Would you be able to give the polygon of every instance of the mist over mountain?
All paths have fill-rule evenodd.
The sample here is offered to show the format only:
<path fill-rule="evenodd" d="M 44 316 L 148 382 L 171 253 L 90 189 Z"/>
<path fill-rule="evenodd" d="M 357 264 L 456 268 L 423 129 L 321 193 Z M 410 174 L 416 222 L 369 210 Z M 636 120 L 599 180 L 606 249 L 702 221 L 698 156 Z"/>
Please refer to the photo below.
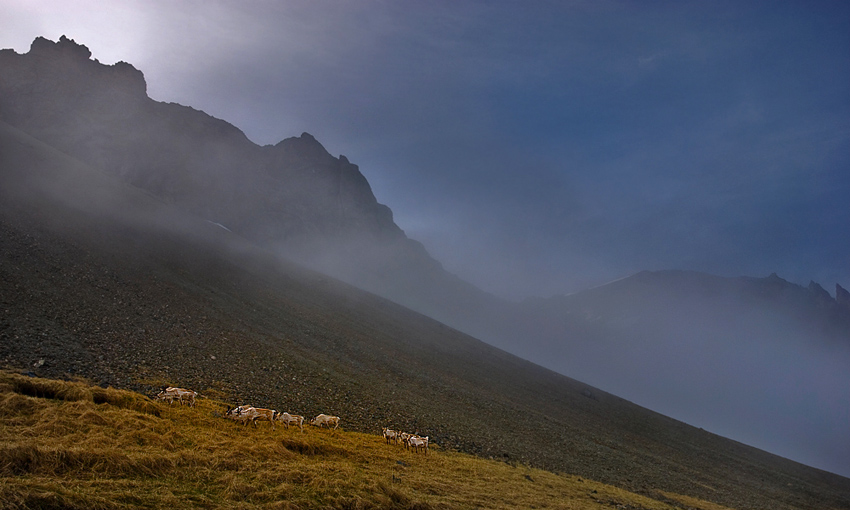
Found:
<path fill-rule="evenodd" d="M 365 178 L 345 157 L 334 158 L 309 134 L 285 140 L 274 146 L 257 147 L 232 125 L 186 106 L 156 102 L 147 97 L 143 74 L 125 62 L 108 67 L 90 59 L 89 49 L 64 38 L 56 43 L 38 37 L 27 55 L 18 55 L 11 51 L 3 51 L 2 119 L 93 166 L 113 172 L 127 182 L 223 224 L 256 241 L 288 247 L 353 232 L 385 243 L 404 239 L 403 233 L 394 225 L 390 211 L 376 201 Z"/>
<path fill-rule="evenodd" d="M 728 278 L 687 271 L 642 272 L 606 285 L 567 296 L 526 300 L 500 321 L 490 322 L 496 326 L 479 336 L 520 356 L 602 388 L 663 413 L 762 448 L 846 473 L 850 467 L 850 444 L 845 433 L 850 420 L 848 367 L 850 363 L 850 307 L 813 282 L 807 288 L 786 281 L 778 276 Z"/>
<path fill-rule="evenodd" d="M 228 228 L 285 256 L 427 312 L 461 314 L 465 304 L 489 299 L 484 293 L 444 271 L 419 243 L 406 237 L 393 220 L 391 211 L 376 200 L 366 179 L 345 156 L 332 157 L 311 134 L 288 138 L 272 146 L 257 146 L 233 125 L 186 106 L 157 102 L 147 97 L 143 74 L 125 62 L 108 66 L 91 59 L 90 50 L 63 36 L 57 43 L 37 37 L 26 55 L 4 49 L 0 55 L 3 77 L 0 83 L 0 118 L 26 132 L 87 163 L 111 173 L 132 184 Z M 446 298 L 460 306 L 446 306 Z"/>
<path fill-rule="evenodd" d="M 0 364 L 51 377 L 85 377 L 101 385 L 130 388 L 152 395 L 161 383 L 187 386 L 229 402 L 271 406 L 311 414 L 331 411 L 343 417 L 343 429 L 374 433 L 388 425 L 429 435 L 435 447 L 457 449 L 519 466 L 526 464 L 600 480 L 666 501 L 671 491 L 733 507 L 765 509 L 842 508 L 850 503 L 850 479 L 809 467 L 721 437 L 642 408 L 606 392 L 528 362 L 392 302 L 287 261 L 232 232 L 66 154 L 0 120 Z"/>
<path fill-rule="evenodd" d="M 151 222 L 161 228 L 184 221 L 166 211 L 179 210 L 207 222 L 205 228 L 229 232 L 271 252 L 390 299 L 519 356 L 687 422 L 845 475 L 850 474 L 850 443 L 844 433 L 850 420 L 848 413 L 850 315 L 846 291 L 837 286 L 835 299 L 814 281 L 807 289 L 778 278 L 722 278 L 687 272 L 644 273 L 578 294 L 513 303 L 491 296 L 451 274 L 394 223 L 391 210 L 378 202 L 359 168 L 343 156 L 334 157 L 309 133 L 266 146 L 255 145 L 235 126 L 188 107 L 149 99 L 143 74 L 127 62 L 106 66 L 92 59 L 88 48 L 62 36 L 57 43 L 38 37 L 27 54 L 0 50 L 0 119 L 93 172 L 100 172 L 161 200 L 162 210 Z M 121 203 L 112 203 L 111 183 L 102 190 L 99 214 L 118 217 L 125 211 Z M 55 198 L 91 183 L 66 183 L 52 187 Z"/>

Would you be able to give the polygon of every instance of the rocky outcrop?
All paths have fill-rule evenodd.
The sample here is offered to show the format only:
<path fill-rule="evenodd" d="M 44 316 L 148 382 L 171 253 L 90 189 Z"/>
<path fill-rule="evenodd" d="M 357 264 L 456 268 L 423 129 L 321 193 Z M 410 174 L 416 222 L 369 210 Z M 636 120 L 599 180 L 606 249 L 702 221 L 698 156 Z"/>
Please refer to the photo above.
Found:
<path fill-rule="evenodd" d="M 811 280 L 808 286 L 808 290 L 814 295 L 820 298 L 818 299 L 831 301 L 832 299 L 828 292 L 821 285 Z"/>
<path fill-rule="evenodd" d="M 807 289 L 812 298 L 812 301 L 817 304 L 820 308 L 827 308 L 834 307 L 836 302 L 830 294 L 821 285 L 811 280 L 807 288 Z"/>
<path fill-rule="evenodd" d="M 376 201 L 369 184 L 356 165 L 351 163 L 345 156 L 333 157 L 310 133 L 304 133 L 299 137 L 287 138 L 274 146 L 264 148 L 266 157 L 265 165 L 267 174 L 273 179 L 286 182 L 293 191 L 288 200 L 300 200 L 298 196 L 307 190 L 313 200 L 311 215 L 325 215 L 329 221 L 345 225 L 345 229 L 369 233 L 372 240 L 392 241 L 404 237 L 402 231 L 394 224 L 391 210 Z"/>
<path fill-rule="evenodd" d="M 836 300 L 838 304 L 850 310 L 850 291 L 843 288 L 840 284 L 836 283 Z"/>
<path fill-rule="evenodd" d="M 108 66 L 90 59 L 91 53 L 87 47 L 63 36 L 56 43 L 41 37 L 35 39 L 28 54 L 20 55 L 9 49 L 0 50 L 0 89 L 3 93 L 0 99 L 0 116 L 10 124 L 26 128 L 31 131 L 43 131 L 59 133 L 63 127 L 66 136 L 74 136 L 68 129 L 69 116 L 82 111 L 104 114 L 117 114 L 119 105 L 125 109 L 125 114 L 132 114 L 141 102 L 146 99 L 146 83 L 142 73 L 129 64 L 121 62 Z M 99 120 L 92 118 L 76 118 L 75 122 Z"/>

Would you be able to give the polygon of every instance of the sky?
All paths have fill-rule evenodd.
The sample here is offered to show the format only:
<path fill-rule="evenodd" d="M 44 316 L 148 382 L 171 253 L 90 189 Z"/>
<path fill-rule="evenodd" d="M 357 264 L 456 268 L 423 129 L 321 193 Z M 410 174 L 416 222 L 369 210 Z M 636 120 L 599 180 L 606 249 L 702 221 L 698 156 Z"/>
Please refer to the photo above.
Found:
<path fill-rule="evenodd" d="M 834 296 L 835 284 L 850 286 L 850 1 L 534 1 L 195 1 L 151 0 L 106 2 L 0 0 L 0 47 L 25 53 L 36 35 L 56 41 L 62 34 L 84 45 L 104 64 L 126 60 L 144 73 L 150 98 L 194 107 L 234 124 L 261 146 L 309 131 L 334 155 L 345 155 L 367 178 L 378 201 L 392 208 L 396 223 L 450 271 L 488 291 L 511 299 L 572 293 L 646 270 L 683 269 L 725 276 L 766 276 L 773 273 L 802 286 L 816 280 Z"/>
<path fill-rule="evenodd" d="M 234 124 L 262 146 L 309 131 L 334 155 L 345 154 L 368 179 L 378 200 L 392 208 L 397 224 L 454 273 L 488 291 L 510 299 L 572 293 L 644 270 L 688 269 L 726 276 L 766 276 L 774 272 L 797 284 L 820 283 L 834 295 L 836 282 L 850 289 L 850 47 L 850 4 L 843 2 L 636 2 L 622 1 L 492 2 L 288 1 L 129 1 L 121 2 L 0 0 L 0 47 L 25 52 L 38 34 L 55 41 L 63 34 L 87 46 L 101 63 L 128 62 L 144 72 L 152 99 L 189 105 Z"/>

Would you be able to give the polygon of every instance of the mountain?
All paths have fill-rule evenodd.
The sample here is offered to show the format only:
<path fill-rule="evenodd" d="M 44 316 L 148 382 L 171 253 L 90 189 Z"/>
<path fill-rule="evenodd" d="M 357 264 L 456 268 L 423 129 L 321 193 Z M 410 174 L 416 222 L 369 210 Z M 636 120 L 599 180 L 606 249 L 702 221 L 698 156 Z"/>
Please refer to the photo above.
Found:
<path fill-rule="evenodd" d="M 180 384 L 235 403 L 249 402 L 307 414 L 330 412 L 342 416 L 346 429 L 375 432 L 388 425 L 422 432 L 443 447 L 574 474 L 658 496 L 664 491 L 691 495 L 738 508 L 838 508 L 850 505 L 850 480 L 787 460 L 657 414 L 600 390 L 515 357 L 399 305 L 289 262 L 233 233 L 70 156 L 2 122 L 0 132 L 0 357 L 5 365 L 59 377 L 84 376 L 99 383 L 153 393 L 160 384 Z"/>
<path fill-rule="evenodd" d="M 850 379 L 850 308 L 814 283 L 804 288 L 773 275 L 764 278 L 716 276 L 690 271 L 645 271 L 609 284 L 567 296 L 525 300 L 510 314 L 490 323 L 496 327 L 480 337 L 515 354 L 621 396 L 655 410 L 749 444 L 843 473 L 850 472 L 850 443 L 845 432 L 850 413 L 845 405 Z"/>
<path fill-rule="evenodd" d="M 333 159 L 310 134 L 288 139 L 272 147 L 257 147 L 232 125 L 186 106 L 156 102 L 147 97 L 143 74 L 123 61 L 109 67 L 91 59 L 88 49 L 64 37 L 56 43 L 37 37 L 28 54 L 20 55 L 6 49 L 0 55 L 4 73 L 0 106 L 3 120 L 94 167 L 116 174 L 124 181 L 241 232 L 253 240 L 284 245 L 302 243 L 351 232 L 386 240 L 400 240 L 404 235 L 392 221 L 391 212 L 376 201 L 363 175 L 343 157 Z M 258 219 L 257 208 L 266 213 Z"/>
<path fill-rule="evenodd" d="M 406 237 L 393 221 L 391 209 L 377 202 L 365 177 L 345 156 L 333 157 L 309 134 L 288 138 L 273 146 L 257 146 L 233 125 L 186 106 L 149 99 L 143 74 L 125 62 L 105 66 L 92 58 L 88 48 L 62 36 L 57 43 L 38 36 L 25 55 L 9 50 L 0 50 L 0 119 L 74 157 L 213 222 L 285 256 L 428 313 L 454 318 L 476 303 L 490 303 L 496 300 L 447 272 L 417 242 Z"/>
<path fill-rule="evenodd" d="M 426 432 L 445 447 L 578 474 L 639 491 L 671 490 L 734 506 L 752 508 L 848 507 L 848 479 L 777 457 L 646 410 L 602 390 L 532 364 L 395 303 L 342 283 L 325 271 L 468 330 L 491 331 L 493 342 L 508 341 L 513 352 L 535 346 L 549 364 L 563 356 L 592 369 L 647 371 L 628 359 L 629 322 L 618 322 L 617 308 L 601 301 L 595 312 L 616 311 L 600 323 L 595 316 L 570 312 L 575 296 L 511 306 L 450 275 L 394 224 L 389 210 L 378 204 L 356 167 L 342 157 L 333 158 L 309 134 L 260 148 L 231 125 L 187 107 L 156 102 L 146 97 L 142 75 L 128 64 L 103 65 L 90 59 L 88 49 L 65 38 L 56 43 L 38 38 L 28 54 L 0 51 L 0 307 L 0 359 L 7 364 L 55 376 L 81 375 L 107 384 L 149 391 L 160 383 L 186 385 L 233 400 L 290 409 L 307 414 L 329 411 L 342 415 L 350 428 L 371 432 L 388 425 Z M 584 345 L 607 345 L 606 351 L 581 351 Z M 316 273 L 289 259 L 325 270 Z"/>
<path fill-rule="evenodd" d="M 791 283 L 774 274 L 764 278 L 744 277 L 722 277 L 691 271 L 668 270 L 664 271 L 644 271 L 608 284 L 566 296 L 527 299 L 516 307 L 517 312 L 507 320 L 516 327 L 515 335 L 530 323 L 538 324 L 535 339 L 541 346 L 548 341 L 556 343 L 567 337 L 587 343 L 604 342 L 608 339 L 630 337 L 626 343 L 645 346 L 666 337 L 682 340 L 700 336 L 710 344 L 712 340 L 730 336 L 772 337 L 774 342 L 783 337 L 806 338 L 805 342 L 822 347 L 850 348 L 850 308 L 839 299 L 832 298 L 819 284 L 812 282 L 806 287 Z"/>

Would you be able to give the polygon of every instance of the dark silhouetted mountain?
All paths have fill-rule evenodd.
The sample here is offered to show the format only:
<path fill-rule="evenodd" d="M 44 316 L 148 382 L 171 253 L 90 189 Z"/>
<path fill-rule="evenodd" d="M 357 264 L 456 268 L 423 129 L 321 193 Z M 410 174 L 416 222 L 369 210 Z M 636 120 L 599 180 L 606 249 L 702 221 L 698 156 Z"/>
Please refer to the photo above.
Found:
<path fill-rule="evenodd" d="M 376 201 L 364 176 L 343 157 L 334 158 L 309 134 L 287 139 L 275 146 L 259 147 L 248 140 L 241 131 L 228 123 L 188 107 L 149 100 L 143 74 L 123 61 L 109 67 L 91 59 L 87 48 L 63 37 L 57 44 L 42 38 L 35 39 L 30 52 L 21 56 L 7 49 L 0 54 L 3 77 L 0 93 L 0 114 L 4 121 L 93 166 L 115 174 L 127 182 L 223 224 L 253 240 L 285 246 L 323 238 L 355 234 L 386 242 L 404 239 L 403 233 L 393 222 L 390 210 Z"/>
<path fill-rule="evenodd" d="M 378 203 L 358 167 L 343 156 L 333 158 L 314 137 L 306 133 L 271 146 L 258 147 L 233 125 L 186 106 L 148 99 L 143 74 L 123 61 L 109 67 L 91 59 L 90 50 L 63 36 L 57 43 L 38 37 L 25 55 L 9 50 L 0 51 L 0 119 L 88 164 L 105 171 L 286 256 L 436 316 L 446 311 L 463 316 L 464 305 L 494 299 L 443 270 L 418 242 L 409 239 L 394 222 L 389 208 Z"/>

